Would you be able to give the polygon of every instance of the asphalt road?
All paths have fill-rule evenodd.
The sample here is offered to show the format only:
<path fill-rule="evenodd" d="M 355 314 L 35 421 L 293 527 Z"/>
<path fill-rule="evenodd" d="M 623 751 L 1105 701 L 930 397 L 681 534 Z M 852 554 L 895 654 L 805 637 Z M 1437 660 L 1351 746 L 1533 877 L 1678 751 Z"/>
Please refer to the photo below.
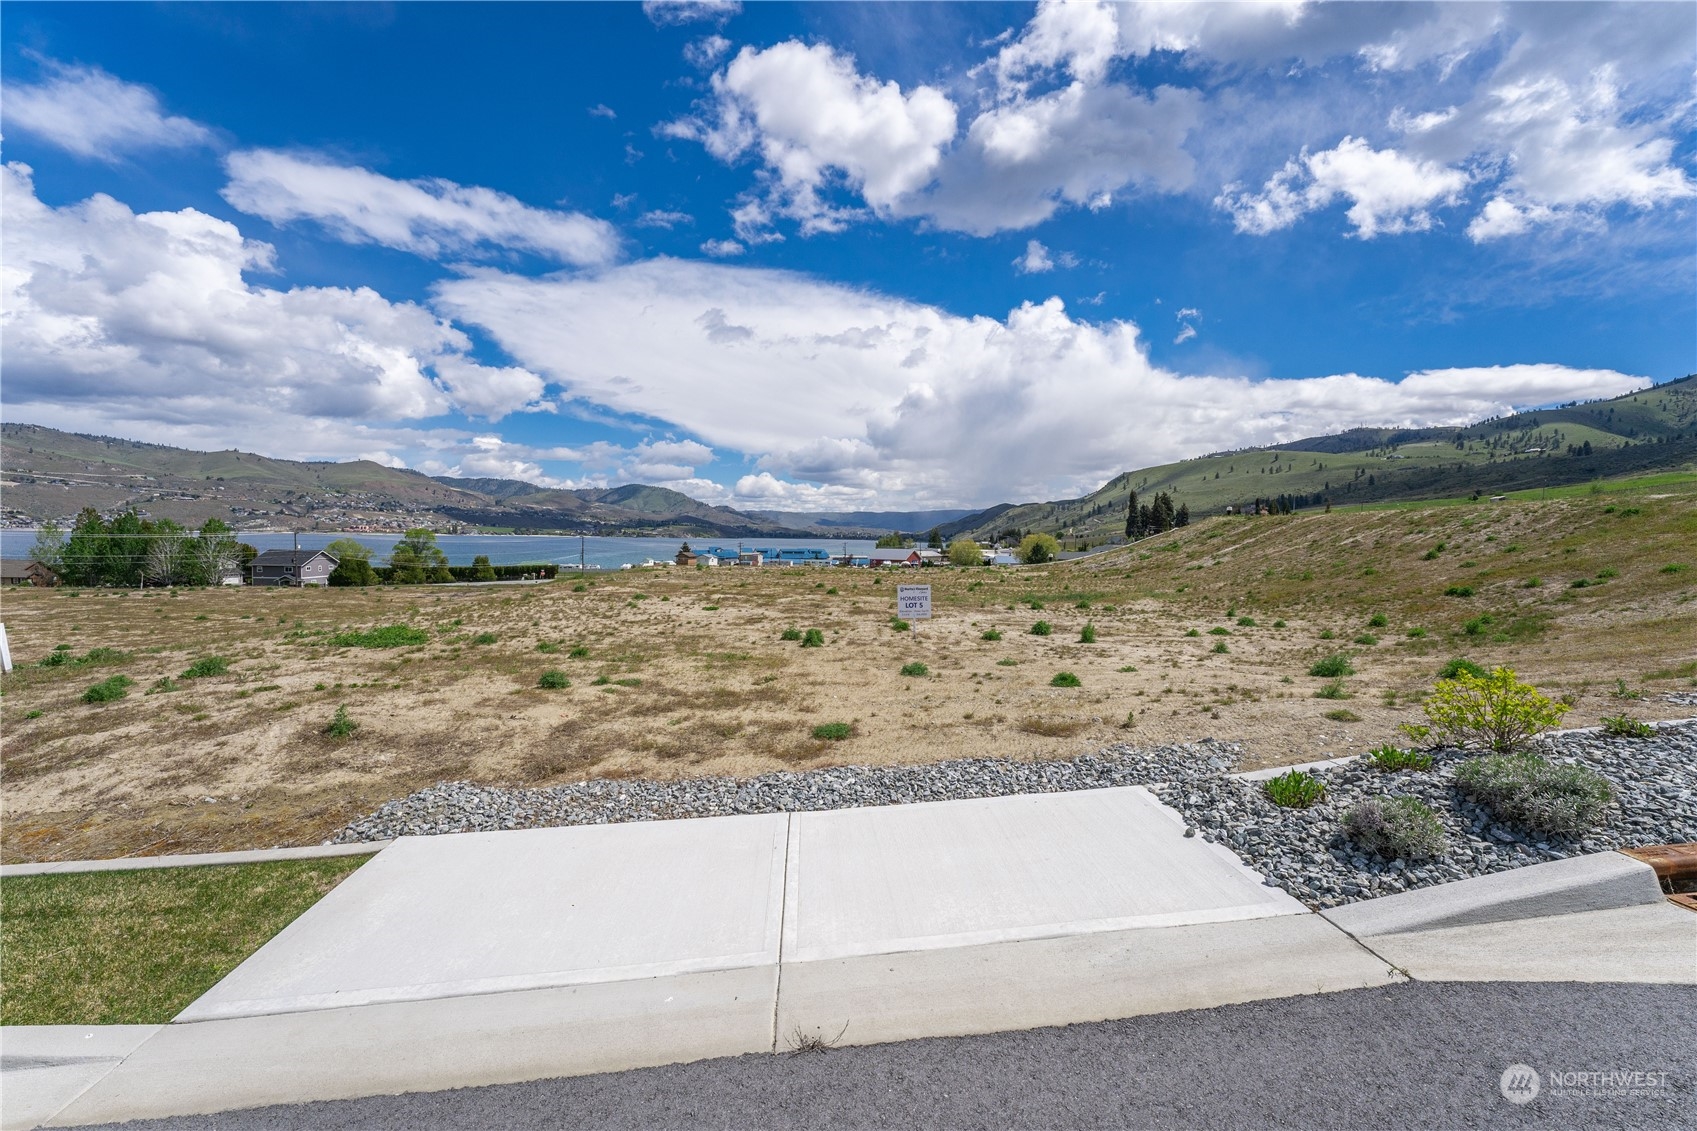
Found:
<path fill-rule="evenodd" d="M 503 1086 L 278 1107 L 122 1125 L 131 1131 L 272 1131 L 331 1128 L 413 1131 L 425 1128 L 1008 1128 L 1586 1128 L 1697 1128 L 1697 988 L 1617 984 L 1412 983 L 1395 986 L 1033 1031 L 706 1061 L 686 1065 Z M 1506 1068 L 1524 1063 L 1539 1073 L 1540 1093 L 1525 1104 L 1510 1103 L 1499 1088 Z M 1625 1090 L 1560 1074 L 1609 1072 L 1650 1073 Z"/>

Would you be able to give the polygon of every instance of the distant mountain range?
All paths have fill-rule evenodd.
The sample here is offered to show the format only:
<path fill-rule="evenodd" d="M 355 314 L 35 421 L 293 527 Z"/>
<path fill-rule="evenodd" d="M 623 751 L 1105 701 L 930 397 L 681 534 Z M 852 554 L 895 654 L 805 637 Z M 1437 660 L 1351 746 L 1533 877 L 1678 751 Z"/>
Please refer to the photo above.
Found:
<path fill-rule="evenodd" d="M 1280 496 L 1301 507 L 1560 486 L 1605 477 L 1697 469 L 1697 381 L 1696 374 L 1623 397 L 1518 414 L 1461 428 L 1355 429 L 1270 447 L 1225 452 L 1117 475 L 1096 492 L 1074 499 L 967 509 L 838 512 L 744 511 L 710 505 L 669 489 L 635 483 L 614 488 L 561 490 L 510 479 L 432 477 L 367 461 L 336 463 L 289 461 L 236 451 L 202 452 L 13 423 L 0 424 L 0 521 L 12 527 L 68 518 L 87 505 L 107 513 L 130 507 L 192 525 L 216 515 L 239 529 L 278 528 L 325 530 L 482 529 L 523 533 L 646 534 L 695 538 L 856 537 L 898 531 L 989 538 L 1012 532 L 1045 531 L 1097 545 L 1123 532 L 1129 492 L 1146 502 L 1160 491 L 1199 515 Z"/>

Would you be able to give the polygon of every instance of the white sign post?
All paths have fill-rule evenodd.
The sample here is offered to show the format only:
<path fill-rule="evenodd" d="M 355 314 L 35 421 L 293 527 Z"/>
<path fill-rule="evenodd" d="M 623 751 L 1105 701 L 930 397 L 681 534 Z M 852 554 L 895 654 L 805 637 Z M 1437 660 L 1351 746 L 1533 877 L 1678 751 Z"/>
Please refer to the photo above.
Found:
<path fill-rule="evenodd" d="M 12 671 L 13 666 L 4 624 L 0 622 L 0 671 L 8 673 Z"/>
<path fill-rule="evenodd" d="M 907 620 L 929 619 L 931 615 L 931 585 L 897 585 L 897 614 L 900 619 Z"/>

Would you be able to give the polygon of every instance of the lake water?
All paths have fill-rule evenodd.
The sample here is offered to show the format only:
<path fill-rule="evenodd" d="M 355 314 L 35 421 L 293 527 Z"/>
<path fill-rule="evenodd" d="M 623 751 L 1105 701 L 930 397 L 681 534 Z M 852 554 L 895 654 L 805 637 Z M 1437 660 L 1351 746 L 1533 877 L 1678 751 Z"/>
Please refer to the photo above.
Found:
<path fill-rule="evenodd" d="M 438 535 L 437 542 L 452 565 L 470 565 L 477 555 L 487 555 L 492 565 L 551 563 L 576 569 L 580 561 L 580 543 L 583 564 L 591 568 L 612 569 L 650 559 L 671 560 L 686 539 L 644 537 L 586 537 L 535 535 Z M 781 539 L 743 539 L 740 544 L 748 549 L 821 548 L 831 553 L 869 554 L 875 544 L 873 540 L 785 538 Z M 337 538 L 350 537 L 374 550 L 374 562 L 382 564 L 400 536 L 375 534 L 302 533 L 297 537 L 301 549 L 322 549 Z M 0 558 L 25 558 L 36 540 L 33 530 L 0 529 Z M 297 543 L 293 533 L 237 532 L 236 538 L 261 550 L 290 548 Z M 735 549 L 737 540 L 693 539 L 686 540 L 698 551 L 714 545 Z"/>

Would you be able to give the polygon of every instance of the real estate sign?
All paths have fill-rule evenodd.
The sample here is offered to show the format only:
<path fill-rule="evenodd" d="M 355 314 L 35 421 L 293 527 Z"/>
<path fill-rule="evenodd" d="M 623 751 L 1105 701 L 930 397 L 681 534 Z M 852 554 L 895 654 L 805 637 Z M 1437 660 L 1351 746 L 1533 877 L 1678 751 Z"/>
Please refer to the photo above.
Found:
<path fill-rule="evenodd" d="M 902 619 L 929 619 L 931 615 L 931 585 L 897 585 L 897 616 Z"/>

